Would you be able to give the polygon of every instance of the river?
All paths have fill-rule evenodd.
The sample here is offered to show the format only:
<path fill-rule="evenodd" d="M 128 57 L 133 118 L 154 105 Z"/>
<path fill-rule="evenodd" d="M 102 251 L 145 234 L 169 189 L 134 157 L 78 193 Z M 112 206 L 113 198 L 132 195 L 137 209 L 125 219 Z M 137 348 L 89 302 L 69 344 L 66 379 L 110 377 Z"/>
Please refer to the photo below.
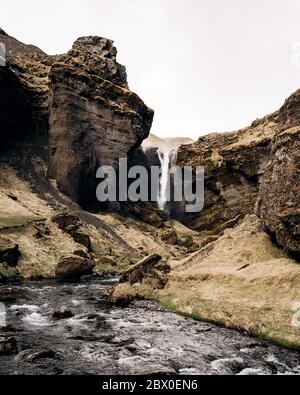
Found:
<path fill-rule="evenodd" d="M 217 375 L 300 374 L 300 353 L 252 338 L 247 335 L 206 323 L 198 322 L 192 319 L 179 316 L 164 309 L 154 302 L 137 301 L 127 308 L 120 308 L 110 305 L 107 299 L 107 289 L 117 281 L 112 279 L 87 281 L 79 284 L 59 284 L 53 281 L 43 282 L 30 282 L 17 285 L 0 285 L 0 300 L 5 308 L 5 318 L 18 345 L 18 353 L 13 355 L 0 356 L 0 374 L 34 374 L 51 375 L 63 374 L 67 375 L 78 374 L 148 374 L 163 373 L 170 374 Z M 51 357 L 38 359 L 34 362 L 27 362 L 25 357 L 29 352 L 38 351 L 45 348 L 51 349 L 54 353 Z M 52 317 L 53 311 L 63 306 L 67 307 L 75 314 L 72 318 L 57 320 Z"/>

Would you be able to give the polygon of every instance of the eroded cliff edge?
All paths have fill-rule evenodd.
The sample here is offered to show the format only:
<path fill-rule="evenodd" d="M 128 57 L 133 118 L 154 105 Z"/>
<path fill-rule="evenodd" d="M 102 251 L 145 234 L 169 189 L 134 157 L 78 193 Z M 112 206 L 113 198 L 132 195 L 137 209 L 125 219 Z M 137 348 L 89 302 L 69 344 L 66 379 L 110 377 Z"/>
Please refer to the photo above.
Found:
<path fill-rule="evenodd" d="M 212 134 L 202 137 L 192 145 L 186 145 L 181 147 L 178 154 L 178 165 L 183 166 L 203 166 L 205 170 L 205 206 L 203 212 L 190 215 L 183 214 L 179 209 L 177 216 L 187 225 L 197 230 L 214 234 L 218 234 L 225 229 L 236 225 L 241 218 L 248 214 L 256 213 L 261 220 L 265 230 L 270 233 L 280 246 L 293 256 L 299 259 L 300 247 L 300 236 L 299 232 L 300 216 L 300 205 L 299 201 L 300 187 L 299 143 L 300 139 L 300 89 L 287 99 L 282 108 L 274 113 L 256 121 L 249 127 L 235 132 L 220 134 Z"/>
<path fill-rule="evenodd" d="M 2 86 L 0 117 L 3 137 L 1 146 L 2 150 L 25 137 L 36 136 L 45 138 L 49 155 L 47 159 L 49 177 L 55 179 L 60 190 L 82 206 L 89 208 L 96 205 L 96 171 L 102 164 L 117 167 L 119 158 L 126 158 L 131 156 L 149 134 L 151 128 L 154 112 L 146 106 L 138 96 L 129 90 L 125 67 L 119 64 L 116 59 L 117 51 L 111 40 L 93 36 L 79 38 L 67 54 L 55 56 L 49 56 L 34 46 L 24 44 L 9 36 L 1 29 L 0 38 L 6 47 L 7 59 L 7 66 L 0 69 Z"/>
<path fill-rule="evenodd" d="M 50 139 L 49 176 L 57 181 L 58 188 L 82 206 L 88 208 L 97 205 L 96 196 L 96 172 L 99 167 L 104 165 L 118 167 L 119 158 L 128 158 L 141 144 L 144 139 L 148 137 L 152 123 L 154 113 L 143 102 L 138 96 L 130 91 L 128 87 L 125 68 L 116 62 L 116 49 L 110 40 L 94 37 L 85 37 L 76 41 L 71 51 L 52 66 L 49 74 L 50 80 L 50 126 L 49 135 Z"/>

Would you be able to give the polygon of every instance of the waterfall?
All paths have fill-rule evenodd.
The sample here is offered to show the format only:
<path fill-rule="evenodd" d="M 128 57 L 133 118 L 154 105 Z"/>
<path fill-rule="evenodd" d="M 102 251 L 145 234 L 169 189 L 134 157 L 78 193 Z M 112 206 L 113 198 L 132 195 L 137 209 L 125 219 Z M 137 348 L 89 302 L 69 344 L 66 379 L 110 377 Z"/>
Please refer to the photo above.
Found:
<path fill-rule="evenodd" d="M 0 325 L 1 327 L 5 327 L 6 325 L 6 308 L 4 304 L 0 302 Z"/>
<path fill-rule="evenodd" d="M 158 154 L 161 167 L 161 171 L 160 184 L 158 200 L 157 200 L 159 208 L 162 210 L 166 210 L 166 204 L 169 198 L 168 194 L 168 190 L 170 181 L 170 170 L 173 165 L 175 165 L 177 157 L 177 149 L 173 148 L 163 148 L 158 151 Z"/>

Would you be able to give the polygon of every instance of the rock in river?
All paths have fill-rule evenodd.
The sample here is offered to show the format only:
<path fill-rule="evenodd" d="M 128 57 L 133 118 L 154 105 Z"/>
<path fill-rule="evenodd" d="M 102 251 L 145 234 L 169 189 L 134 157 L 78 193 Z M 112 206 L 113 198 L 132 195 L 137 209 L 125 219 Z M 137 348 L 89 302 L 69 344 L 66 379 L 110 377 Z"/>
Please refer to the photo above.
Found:
<path fill-rule="evenodd" d="M 72 311 L 64 306 L 53 312 L 53 318 L 59 319 L 63 319 L 72 318 L 74 315 Z"/>
<path fill-rule="evenodd" d="M 94 260 L 91 258 L 85 258 L 80 256 L 72 255 L 64 256 L 60 259 L 55 272 L 58 280 L 63 281 L 68 281 L 79 280 L 83 276 L 92 274 L 95 264 Z"/>
<path fill-rule="evenodd" d="M 0 355 L 11 354 L 17 353 L 18 352 L 17 343 L 14 337 L 1 333 L 0 334 Z"/>
<path fill-rule="evenodd" d="M 0 263 L 7 263 L 9 266 L 13 267 L 17 266 L 20 255 L 19 246 L 8 239 L 1 237 L 0 238 Z"/>

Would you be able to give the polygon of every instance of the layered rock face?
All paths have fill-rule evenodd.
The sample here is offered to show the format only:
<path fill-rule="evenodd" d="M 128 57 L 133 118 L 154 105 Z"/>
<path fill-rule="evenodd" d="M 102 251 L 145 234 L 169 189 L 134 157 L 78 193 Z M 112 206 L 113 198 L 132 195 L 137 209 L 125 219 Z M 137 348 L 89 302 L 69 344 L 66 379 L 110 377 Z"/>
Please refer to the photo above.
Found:
<path fill-rule="evenodd" d="M 27 132 L 29 124 L 28 112 L 29 108 L 26 95 L 24 93 L 23 89 L 15 75 L 6 67 L 0 67 L 0 84 L 1 88 L 0 101 L 0 123 L 1 127 L 0 130 L 1 140 L 0 151 L 3 151 L 16 141 L 17 138 L 25 136 Z"/>
<path fill-rule="evenodd" d="M 0 100 L 1 142 L 1 148 L 4 149 L 12 145 L 21 138 L 26 138 L 33 135 L 42 135 L 46 136 L 48 132 L 48 110 L 49 98 L 48 75 L 51 65 L 56 57 L 49 56 L 35 46 L 23 44 L 0 29 L 0 42 L 4 44 L 6 49 L 6 66 L 0 68 L 0 85 L 1 89 Z"/>
<path fill-rule="evenodd" d="M 97 183 L 96 172 L 99 167 L 105 165 L 117 167 L 119 159 L 129 157 L 149 134 L 153 118 L 153 111 L 148 108 L 139 97 L 128 89 L 125 68 L 116 62 L 116 51 L 111 40 L 95 37 L 80 38 L 74 45 L 73 49 L 58 62 L 53 65 L 50 72 L 51 101 L 50 106 L 50 142 L 49 173 L 50 177 L 55 179 L 60 190 L 84 207 L 90 207 L 97 205 L 95 192 Z"/>
<path fill-rule="evenodd" d="M 89 209 L 99 205 L 96 199 L 96 171 L 99 166 L 106 165 L 117 167 L 119 158 L 125 158 L 131 156 L 149 134 L 154 114 L 137 95 L 131 92 L 128 87 L 125 67 L 116 62 L 117 51 L 110 40 L 98 37 L 83 37 L 78 39 L 66 55 L 49 56 L 35 46 L 23 44 L 0 29 L 0 42 L 6 44 L 7 66 L 0 68 L 0 99 L 1 149 L 5 150 L 16 142 L 36 136 L 45 138 L 41 144 L 48 145 L 49 152 L 49 176 L 57 181 L 58 188 L 82 206 Z"/>
<path fill-rule="evenodd" d="M 276 132 L 278 125 L 278 118 L 275 114 L 254 123 L 248 128 L 237 132 L 220 134 L 213 134 L 202 137 L 193 145 L 182 146 L 178 153 L 178 164 L 182 166 L 205 167 L 205 207 L 201 213 L 187 214 L 182 211 L 177 212 L 177 216 L 193 228 L 202 231 L 211 231 L 218 234 L 233 221 L 241 215 L 253 213 L 259 188 L 259 179 L 263 174 L 269 157 L 271 141 Z"/>
<path fill-rule="evenodd" d="M 277 243 L 293 256 L 299 258 L 300 250 L 300 208 L 299 204 L 300 178 L 300 90 L 288 98 L 280 110 L 260 120 L 255 121 L 250 127 L 237 132 L 221 134 L 213 134 L 200 138 L 195 144 L 181 147 L 178 154 L 178 164 L 182 166 L 203 166 L 205 170 L 205 207 L 201 213 L 185 214 L 181 206 L 175 215 L 196 230 L 219 233 L 226 228 L 233 226 L 243 217 L 254 212 L 260 217 L 265 230 L 273 236 Z"/>
<path fill-rule="evenodd" d="M 273 139 L 271 146 L 271 153 L 262 182 L 258 199 L 256 212 L 260 217 L 265 228 L 277 241 L 279 245 L 300 261 L 300 203 L 299 199 L 300 193 L 300 91 L 297 91 L 286 103 L 282 109 L 284 115 L 282 121 L 283 128 L 289 127 L 281 132 Z"/>

